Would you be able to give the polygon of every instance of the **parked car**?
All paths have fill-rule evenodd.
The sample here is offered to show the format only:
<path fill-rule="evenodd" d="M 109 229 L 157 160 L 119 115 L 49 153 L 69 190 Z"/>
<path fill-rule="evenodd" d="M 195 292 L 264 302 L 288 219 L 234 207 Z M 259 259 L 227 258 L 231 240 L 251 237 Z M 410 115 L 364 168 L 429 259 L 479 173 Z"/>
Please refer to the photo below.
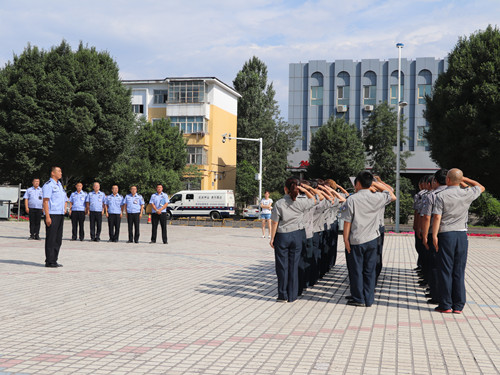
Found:
<path fill-rule="evenodd" d="M 243 210 L 243 218 L 259 218 L 260 212 L 259 206 L 257 205 L 252 205 L 245 207 Z"/>

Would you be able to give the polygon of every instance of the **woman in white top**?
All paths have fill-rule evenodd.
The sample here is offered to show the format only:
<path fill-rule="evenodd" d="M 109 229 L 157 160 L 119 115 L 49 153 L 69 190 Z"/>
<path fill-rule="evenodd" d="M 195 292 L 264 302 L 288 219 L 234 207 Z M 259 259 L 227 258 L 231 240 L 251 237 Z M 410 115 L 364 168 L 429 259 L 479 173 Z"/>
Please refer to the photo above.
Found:
<path fill-rule="evenodd" d="M 266 222 L 268 225 L 269 233 L 268 238 L 271 238 L 271 213 L 273 201 L 270 197 L 270 193 L 266 189 L 264 197 L 260 202 L 261 214 L 260 214 L 262 222 L 262 238 L 265 238 L 265 232 Z"/>

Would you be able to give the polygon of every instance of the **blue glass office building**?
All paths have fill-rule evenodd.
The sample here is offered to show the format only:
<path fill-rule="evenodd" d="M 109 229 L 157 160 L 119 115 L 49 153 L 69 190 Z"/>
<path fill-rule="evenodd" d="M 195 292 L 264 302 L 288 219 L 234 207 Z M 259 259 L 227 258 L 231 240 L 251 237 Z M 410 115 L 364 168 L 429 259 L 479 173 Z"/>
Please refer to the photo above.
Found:
<path fill-rule="evenodd" d="M 310 139 L 317 129 L 332 116 L 343 117 L 362 131 L 364 122 L 370 114 L 374 105 L 385 101 L 397 106 L 398 58 L 386 60 L 368 59 L 359 61 L 347 60 L 339 60 L 332 62 L 321 60 L 313 60 L 306 63 L 291 63 L 289 69 L 289 123 L 299 125 L 303 136 L 296 144 L 298 151 L 288 156 L 290 166 L 294 169 L 300 169 L 301 162 L 308 160 Z M 431 173 L 439 167 L 430 159 L 428 145 L 423 135 L 427 125 L 423 115 L 425 104 L 424 96 L 431 93 L 431 89 L 438 75 L 447 69 L 447 59 L 417 58 L 415 60 L 401 59 L 401 99 L 409 104 L 401 110 L 406 120 L 405 129 L 407 141 L 403 149 L 411 151 L 412 155 L 407 161 L 406 173 Z"/>

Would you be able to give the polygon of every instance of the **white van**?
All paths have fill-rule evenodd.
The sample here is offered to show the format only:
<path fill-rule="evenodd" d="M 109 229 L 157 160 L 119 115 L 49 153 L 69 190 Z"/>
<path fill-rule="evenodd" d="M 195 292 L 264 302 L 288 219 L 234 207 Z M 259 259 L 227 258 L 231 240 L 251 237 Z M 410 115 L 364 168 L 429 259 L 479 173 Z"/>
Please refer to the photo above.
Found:
<path fill-rule="evenodd" d="M 213 220 L 235 215 L 235 203 L 234 192 L 231 190 L 184 190 L 176 193 L 170 197 L 170 202 L 167 207 L 167 216 L 169 220 L 173 217 L 198 216 L 209 216 Z"/>

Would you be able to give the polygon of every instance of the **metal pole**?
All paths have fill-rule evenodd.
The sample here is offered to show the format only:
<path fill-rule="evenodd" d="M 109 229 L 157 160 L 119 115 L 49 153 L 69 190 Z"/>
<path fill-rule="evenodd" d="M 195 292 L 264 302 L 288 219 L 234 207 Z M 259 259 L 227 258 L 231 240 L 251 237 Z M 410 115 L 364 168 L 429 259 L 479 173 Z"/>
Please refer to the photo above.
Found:
<path fill-rule="evenodd" d="M 21 198 L 21 183 L 19 183 L 18 192 L 18 209 L 17 220 L 18 222 L 20 218 L 20 214 Z"/>
<path fill-rule="evenodd" d="M 259 138 L 259 196 L 258 200 L 259 202 L 261 198 L 262 200 L 262 157 L 263 153 L 262 144 L 262 138 Z"/>
<path fill-rule="evenodd" d="M 395 221 L 395 232 L 398 233 L 400 232 L 400 155 L 400 137 L 401 139 L 400 131 L 400 116 L 401 106 L 400 108 L 401 94 L 401 50 L 405 45 L 401 43 L 397 43 L 396 46 L 398 49 L 398 77 L 397 100 L 397 148 L 396 171 L 396 196 Z"/>

